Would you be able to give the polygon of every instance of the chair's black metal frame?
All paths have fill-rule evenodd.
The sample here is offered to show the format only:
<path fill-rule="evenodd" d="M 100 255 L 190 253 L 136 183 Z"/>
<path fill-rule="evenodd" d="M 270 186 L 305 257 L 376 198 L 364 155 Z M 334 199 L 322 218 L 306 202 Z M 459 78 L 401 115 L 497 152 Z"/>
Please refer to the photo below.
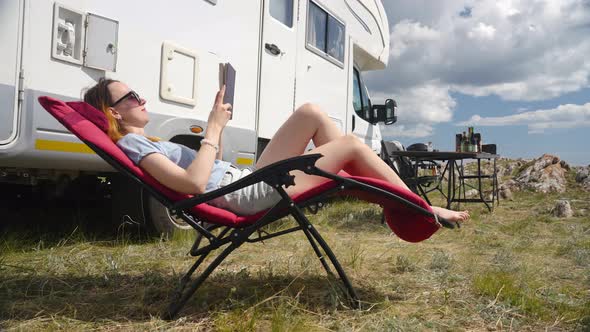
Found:
<path fill-rule="evenodd" d="M 84 142 L 101 157 L 117 170 L 131 178 L 169 209 L 174 216 L 181 218 L 199 233 L 190 251 L 190 255 L 197 257 L 196 261 L 182 278 L 174 299 L 162 316 L 165 320 L 174 318 L 199 287 L 221 262 L 233 251 L 246 242 L 260 242 L 274 237 L 302 230 L 329 276 L 334 276 L 325 256 L 329 259 L 341 280 L 346 294 L 352 307 L 360 308 L 360 301 L 349 279 L 335 255 L 319 233 L 303 213 L 304 208 L 314 206 L 328 197 L 346 189 L 358 189 L 378 194 L 401 203 L 427 216 L 435 218 L 443 227 L 455 228 L 458 224 L 446 220 L 411 202 L 390 192 L 371 185 L 323 171 L 315 166 L 315 162 L 320 158 L 321 154 L 313 154 L 296 157 L 277 162 L 256 171 L 246 177 L 217 190 L 180 201 L 174 202 L 167 198 L 155 188 L 143 181 L 101 149 L 88 141 Z M 261 181 L 273 186 L 283 198 L 253 224 L 236 228 L 215 224 L 215 220 L 202 220 L 189 212 L 192 207 Z M 336 186 L 303 202 L 294 202 L 283 187 L 294 185 L 294 177 L 288 173 L 294 170 L 299 170 L 309 174 L 321 176 L 336 181 Z M 297 226 L 271 233 L 264 232 L 262 228 L 288 215 L 294 216 Z M 190 277 L 205 260 L 211 252 L 227 245 L 194 280 Z M 203 239 L 207 240 L 209 244 L 201 245 Z M 222 229 L 216 234 L 212 231 L 218 228 Z M 256 237 L 251 236 L 256 233 Z"/>

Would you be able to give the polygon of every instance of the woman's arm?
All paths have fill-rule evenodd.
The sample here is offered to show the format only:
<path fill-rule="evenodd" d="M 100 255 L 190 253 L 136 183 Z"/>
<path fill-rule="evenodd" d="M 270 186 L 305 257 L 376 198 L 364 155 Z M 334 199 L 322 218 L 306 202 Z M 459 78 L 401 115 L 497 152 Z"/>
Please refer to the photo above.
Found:
<path fill-rule="evenodd" d="M 199 150 L 196 157 L 186 170 L 182 168 L 173 162 L 164 155 L 159 153 L 152 153 L 143 158 L 138 165 L 162 184 L 169 188 L 182 193 L 189 194 L 199 194 L 204 193 L 216 158 L 216 151 L 211 145 L 203 144 Z M 217 144 L 218 137 L 217 130 L 209 124 L 205 137 L 215 144 Z"/>
<path fill-rule="evenodd" d="M 223 128 L 219 136 L 219 142 L 218 147 L 219 147 L 216 158 L 220 160 L 223 160 L 223 146 L 222 142 L 223 136 Z"/>
<path fill-rule="evenodd" d="M 204 193 L 216 158 L 217 152 L 215 148 L 208 144 L 202 144 L 196 157 L 186 169 L 180 167 L 163 155 L 158 153 L 149 154 L 140 161 L 139 166 L 146 171 L 162 184 L 176 191 L 189 194 L 199 194 Z M 217 93 L 213 110 L 210 112 L 205 137 L 209 141 L 216 145 L 220 144 L 220 136 L 231 114 L 228 110 L 232 107 L 228 104 L 222 104 L 225 86 Z"/>

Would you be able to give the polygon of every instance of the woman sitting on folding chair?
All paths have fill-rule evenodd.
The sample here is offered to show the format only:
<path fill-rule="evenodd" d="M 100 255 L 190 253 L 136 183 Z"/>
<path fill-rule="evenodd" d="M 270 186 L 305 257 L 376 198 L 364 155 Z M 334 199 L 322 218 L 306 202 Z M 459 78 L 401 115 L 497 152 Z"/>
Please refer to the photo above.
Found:
<path fill-rule="evenodd" d="M 124 83 L 109 79 L 100 79 L 98 83 L 85 92 L 84 101 L 104 112 L 109 122 L 108 135 L 134 162 L 162 184 L 176 191 L 189 194 L 201 194 L 231 183 L 251 173 L 252 169 L 240 169 L 222 160 L 221 139 L 224 128 L 230 118 L 232 105 L 222 103 L 225 87 L 218 91 L 212 111 L 209 115 L 205 135 L 198 153 L 188 147 L 170 142 L 161 141 L 157 138 L 146 136 L 144 128 L 150 119 L 145 107 L 146 101 Z M 323 170 L 334 173 L 344 170 L 350 174 L 384 180 L 409 190 L 393 170 L 368 147 L 352 134 L 343 135 L 330 118 L 314 104 L 305 104 L 298 108 L 280 128 L 268 144 L 255 166 L 260 168 L 277 161 L 307 153 L 320 153 L 324 156 L 317 161 L 316 166 Z M 218 198 L 209 203 L 239 214 L 248 215 L 270 208 L 280 200 L 278 193 L 264 182 L 256 184 Z M 292 196 L 319 185 L 328 179 L 293 170 L 296 185 L 286 188 L 287 193 Z M 463 221 L 469 218 L 468 211 L 455 211 L 433 206 L 433 212 L 450 221 Z M 304 152 L 311 139 L 316 147 L 310 151 Z"/>

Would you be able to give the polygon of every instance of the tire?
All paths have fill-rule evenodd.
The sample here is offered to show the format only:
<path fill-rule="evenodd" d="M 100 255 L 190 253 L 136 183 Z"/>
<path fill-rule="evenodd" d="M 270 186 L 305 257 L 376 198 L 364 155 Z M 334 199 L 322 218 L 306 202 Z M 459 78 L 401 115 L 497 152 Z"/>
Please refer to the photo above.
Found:
<path fill-rule="evenodd" d="M 110 175 L 109 179 L 111 191 L 111 221 L 118 231 L 130 227 L 135 228 L 137 227 L 143 231 L 149 231 L 149 225 L 145 219 L 142 206 L 141 194 L 142 190 L 141 186 L 131 179 L 121 174 L 116 173 Z"/>
<path fill-rule="evenodd" d="M 145 231 L 149 233 L 167 236 L 171 235 L 177 230 L 193 229 L 181 219 L 172 218 L 170 214 L 169 210 L 137 183 L 131 179 L 119 174 L 111 176 L 112 196 L 111 205 L 113 222 L 120 227 L 131 223 L 139 226 Z"/>
<path fill-rule="evenodd" d="M 151 225 L 157 233 L 166 236 L 172 235 L 176 230 L 192 230 L 193 228 L 183 220 L 180 218 L 176 218 L 172 217 L 170 211 L 162 204 L 145 190 L 143 190 L 143 206 L 146 219 L 146 223 L 152 224 Z"/>

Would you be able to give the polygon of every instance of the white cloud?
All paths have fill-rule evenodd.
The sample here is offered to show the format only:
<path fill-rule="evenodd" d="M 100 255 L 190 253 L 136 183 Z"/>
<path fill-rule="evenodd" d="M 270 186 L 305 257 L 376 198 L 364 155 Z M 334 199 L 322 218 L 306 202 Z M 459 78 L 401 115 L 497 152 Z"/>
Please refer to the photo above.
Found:
<path fill-rule="evenodd" d="M 387 138 L 404 137 L 421 137 L 430 136 L 433 132 L 433 125 L 437 123 L 441 123 L 450 121 L 452 117 L 452 110 L 456 104 L 455 100 L 449 95 L 449 87 L 442 86 L 436 82 L 428 82 L 430 83 L 417 87 L 408 89 L 403 92 L 395 93 L 395 98 L 398 105 L 397 111 L 398 121 L 394 126 L 381 126 L 383 136 Z M 376 101 L 381 101 L 392 96 L 376 94 L 372 99 Z"/>
<path fill-rule="evenodd" d="M 515 1 L 509 0 L 495 0 L 498 11 L 504 15 L 504 17 L 509 17 L 514 16 L 520 13 L 520 10 L 513 6 Z"/>
<path fill-rule="evenodd" d="M 426 137 L 432 135 L 434 130 L 432 125 L 426 124 L 419 124 L 407 125 L 401 124 L 397 124 L 394 126 L 381 126 L 382 135 L 385 140 L 397 140 L 403 138 L 417 138 Z"/>
<path fill-rule="evenodd" d="M 530 111 L 512 115 L 500 117 L 482 117 L 479 115 L 474 115 L 468 120 L 457 124 L 457 126 L 467 126 L 471 125 L 482 126 L 497 126 L 520 125 L 526 125 L 529 129 L 529 133 L 543 133 L 545 129 L 563 129 L 590 126 L 590 102 L 583 105 L 567 104 L 561 105 L 554 109 Z"/>
<path fill-rule="evenodd" d="M 390 42 L 391 48 L 390 53 L 392 57 L 397 58 L 406 50 L 410 47 L 415 47 L 422 43 L 426 43 L 436 41 L 440 38 L 440 33 L 437 31 L 425 26 L 420 23 L 407 20 L 404 20 L 394 26 L 390 36 Z"/>
<path fill-rule="evenodd" d="M 477 39 L 485 41 L 488 40 L 488 41 L 494 39 L 495 34 L 496 30 L 493 26 L 480 22 L 477 26 L 471 29 L 467 34 L 470 39 Z"/>
<path fill-rule="evenodd" d="M 440 100 L 452 100 L 448 93 L 457 92 L 474 96 L 496 95 L 505 100 L 524 101 L 548 100 L 590 86 L 590 26 L 590 2 L 586 0 L 450 0 L 441 1 L 416 0 L 412 1 L 383 1 L 391 26 L 391 45 L 389 64 L 386 70 L 367 74 L 368 82 L 373 95 L 393 96 L 397 99 L 400 110 L 405 107 L 421 110 L 403 115 L 412 117 L 404 125 L 408 132 L 417 132 L 411 127 L 420 124 L 432 125 L 452 119 L 454 102 L 443 105 L 443 109 L 436 112 L 427 110 L 441 107 Z"/>
<path fill-rule="evenodd" d="M 545 54 L 542 61 L 547 65 L 537 64 L 542 68 L 545 66 L 550 67 L 543 72 L 531 73 L 525 80 L 513 82 L 506 82 L 479 86 L 471 84 L 457 84 L 453 85 L 453 90 L 466 94 L 477 96 L 485 96 L 495 94 L 500 96 L 504 99 L 509 100 L 530 101 L 551 99 L 562 95 L 566 93 L 573 92 L 590 85 L 590 61 L 581 59 L 577 53 L 571 52 L 570 53 L 557 51 L 559 55 L 551 53 Z M 569 66 L 568 62 L 578 64 L 579 68 L 573 68 L 567 69 Z M 559 74 L 563 69 L 563 74 Z"/>

